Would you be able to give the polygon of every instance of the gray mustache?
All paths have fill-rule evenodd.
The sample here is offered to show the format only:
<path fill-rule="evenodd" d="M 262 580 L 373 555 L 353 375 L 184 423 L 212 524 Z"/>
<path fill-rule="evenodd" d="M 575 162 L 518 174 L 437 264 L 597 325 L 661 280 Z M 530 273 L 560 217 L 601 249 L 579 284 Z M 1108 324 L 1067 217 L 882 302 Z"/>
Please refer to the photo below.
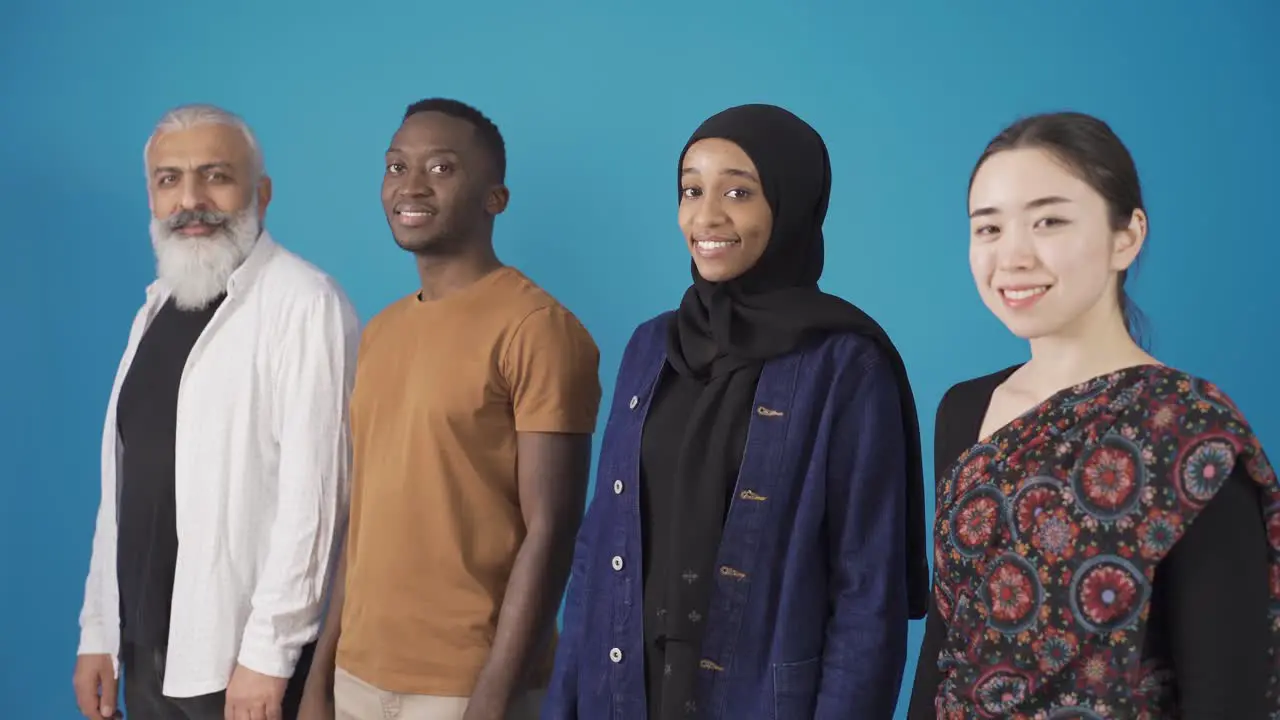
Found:
<path fill-rule="evenodd" d="M 168 229 L 175 230 L 196 224 L 214 227 L 224 227 L 232 218 L 233 214 L 224 212 L 201 210 L 183 210 L 166 219 L 165 223 Z"/>

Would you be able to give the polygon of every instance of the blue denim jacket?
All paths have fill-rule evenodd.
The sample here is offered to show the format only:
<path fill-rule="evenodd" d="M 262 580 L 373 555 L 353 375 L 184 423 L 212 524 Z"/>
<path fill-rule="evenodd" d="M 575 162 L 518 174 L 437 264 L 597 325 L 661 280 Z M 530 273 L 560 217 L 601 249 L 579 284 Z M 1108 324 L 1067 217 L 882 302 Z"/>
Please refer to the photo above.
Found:
<path fill-rule="evenodd" d="M 899 398 L 890 363 L 870 340 L 851 334 L 840 334 L 766 364 L 759 382 L 743 460 L 724 528 L 700 665 L 700 720 L 886 720 L 893 716 L 905 662 L 907 627 L 905 451 Z M 555 667 L 543 711 L 543 720 L 643 720 L 647 717 L 643 639 L 641 530 L 638 486 L 642 429 L 652 395 L 665 365 L 665 334 L 670 312 L 638 327 L 625 350 L 602 443 L 595 493 L 577 539 Z"/>

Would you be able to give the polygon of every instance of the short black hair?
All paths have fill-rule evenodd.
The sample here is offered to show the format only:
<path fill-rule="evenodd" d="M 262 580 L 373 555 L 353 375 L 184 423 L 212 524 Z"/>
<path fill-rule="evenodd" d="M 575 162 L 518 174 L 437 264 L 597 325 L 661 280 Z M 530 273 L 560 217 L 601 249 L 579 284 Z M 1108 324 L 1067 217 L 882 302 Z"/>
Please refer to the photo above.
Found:
<path fill-rule="evenodd" d="M 457 100 L 445 98 L 428 98 L 416 102 L 408 106 L 404 115 L 404 121 L 416 114 L 427 112 L 437 112 L 466 121 L 472 125 L 481 143 L 490 156 L 499 182 L 505 182 L 506 158 L 504 138 L 495 123 L 476 108 Z"/>

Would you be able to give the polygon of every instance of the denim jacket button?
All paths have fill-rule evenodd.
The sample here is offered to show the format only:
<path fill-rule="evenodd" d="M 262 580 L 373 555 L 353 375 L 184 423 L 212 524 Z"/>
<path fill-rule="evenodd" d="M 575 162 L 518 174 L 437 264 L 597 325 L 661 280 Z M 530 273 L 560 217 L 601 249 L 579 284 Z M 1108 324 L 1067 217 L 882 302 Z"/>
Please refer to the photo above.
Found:
<path fill-rule="evenodd" d="M 629 402 L 629 408 L 633 410 L 638 406 L 639 400 L 637 396 L 632 396 Z"/>
<path fill-rule="evenodd" d="M 616 571 L 621 571 L 624 565 L 623 560 L 621 556 L 614 556 L 612 559 L 612 568 Z"/>
<path fill-rule="evenodd" d="M 610 660 L 614 663 L 620 663 L 622 659 L 622 653 L 620 649 L 616 648 L 612 648 L 609 653 Z"/>
<path fill-rule="evenodd" d="M 616 495 L 622 494 L 623 490 L 623 484 L 621 480 L 615 480 L 613 484 L 613 490 Z"/>

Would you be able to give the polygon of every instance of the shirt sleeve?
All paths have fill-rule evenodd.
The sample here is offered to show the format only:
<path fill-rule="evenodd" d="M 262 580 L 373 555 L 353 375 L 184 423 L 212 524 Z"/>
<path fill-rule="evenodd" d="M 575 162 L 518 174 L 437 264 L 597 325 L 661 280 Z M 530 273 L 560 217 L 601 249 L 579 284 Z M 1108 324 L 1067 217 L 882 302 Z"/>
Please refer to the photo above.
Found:
<path fill-rule="evenodd" d="M 1180 717 L 1190 720 L 1221 718 L 1252 720 L 1270 717 L 1266 701 L 1269 673 L 1269 571 L 1268 544 L 1259 489 L 1239 466 L 1210 503 L 1202 511 L 1156 571 L 1154 611 L 1165 617 L 1164 627 L 1155 630 L 1167 634 L 1181 706 Z"/>
<path fill-rule="evenodd" d="M 517 432 L 592 434 L 595 430 L 602 391 L 599 376 L 599 351 L 593 339 L 576 317 L 562 307 L 550 306 L 538 309 L 525 318 L 515 332 L 503 356 L 502 370 L 509 386 Z"/>
<path fill-rule="evenodd" d="M 931 596 L 925 624 L 924 635 L 916 662 L 915 677 L 912 687 L 907 716 L 908 720 L 933 720 L 936 714 L 935 701 L 943 677 L 937 663 L 948 629 L 937 606 L 936 596 Z M 956 445 L 955 434 L 952 430 L 949 416 L 956 390 L 952 389 L 946 393 L 940 402 L 935 415 L 934 448 L 935 484 L 954 459 L 951 455 Z"/>
<path fill-rule="evenodd" d="M 345 517 L 349 498 L 350 444 L 347 410 L 353 379 L 360 327 L 353 308 L 338 292 L 327 292 L 291 307 L 280 330 L 281 351 L 277 369 L 273 426 L 279 445 L 278 504 L 239 650 L 239 663 L 252 670 L 276 677 L 291 677 L 303 647 L 318 635 L 323 611 L 323 594 L 332 573 L 337 530 Z"/>
<path fill-rule="evenodd" d="M 906 490 L 905 439 L 897 381 L 887 359 L 877 352 L 866 354 L 855 390 L 843 400 L 833 425 L 828 469 L 826 521 L 831 553 L 829 591 L 833 608 L 827 623 L 815 720 L 870 720 L 891 718 L 900 693 L 907 648 L 908 618 L 906 562 Z"/>

